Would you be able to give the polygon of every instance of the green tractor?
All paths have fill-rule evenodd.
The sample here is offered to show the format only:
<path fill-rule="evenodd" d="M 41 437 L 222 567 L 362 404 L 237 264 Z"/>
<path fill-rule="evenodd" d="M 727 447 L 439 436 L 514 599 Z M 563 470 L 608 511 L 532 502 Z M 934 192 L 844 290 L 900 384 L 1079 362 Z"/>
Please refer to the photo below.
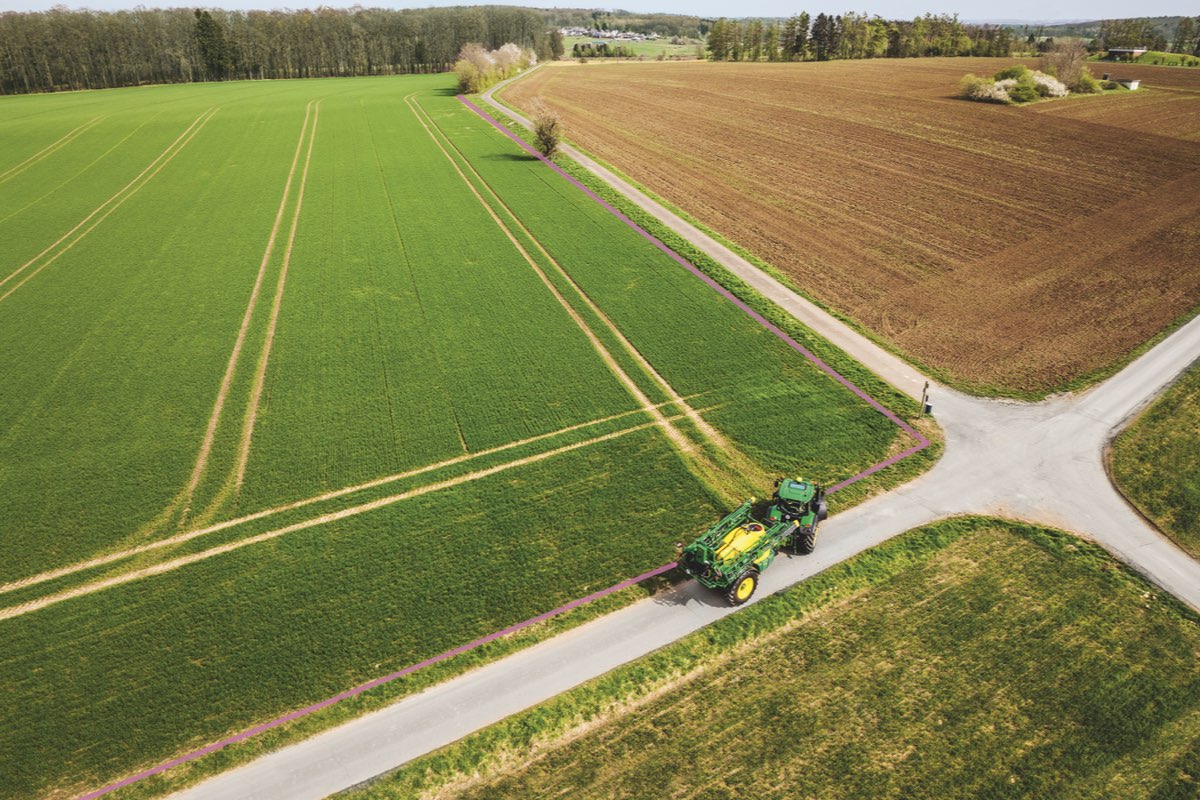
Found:
<path fill-rule="evenodd" d="M 756 590 L 761 572 L 770 566 L 779 550 L 786 547 L 798 554 L 812 553 L 818 524 L 828 517 L 824 488 L 801 479 L 779 479 L 771 503 L 764 508 L 753 497 L 712 526 L 700 537 L 685 547 L 680 546 L 679 567 L 707 588 L 723 591 L 731 605 L 740 605 L 748 601 Z"/>

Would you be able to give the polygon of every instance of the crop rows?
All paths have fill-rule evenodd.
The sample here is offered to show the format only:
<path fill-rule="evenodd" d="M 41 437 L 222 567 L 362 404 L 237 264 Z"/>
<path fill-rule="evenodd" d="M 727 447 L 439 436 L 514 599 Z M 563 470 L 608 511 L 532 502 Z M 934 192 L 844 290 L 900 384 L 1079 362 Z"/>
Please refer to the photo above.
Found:
<path fill-rule="evenodd" d="M 896 437 L 896 429 L 651 246 L 441 92 L 447 78 L 434 77 L 173 89 L 180 116 L 220 107 L 200 136 L 127 204 L 0 307 L 0 332 L 21 355 L 44 351 L 45 364 L 15 358 L 6 367 L 25 392 L 0 418 L 0 522 L 13 528 L 0 578 L 0 679 L 11 691 L 0 725 L 0 797 L 70 795 L 505 626 L 663 562 L 680 533 L 701 527 L 734 495 L 785 469 L 833 482 L 880 460 Z M 104 126 L 99 123 L 15 178 L 21 181 Z M 45 310 L 59 302 L 75 312 L 55 326 L 45 324 Z M 54 485 L 46 505 L 21 502 L 41 485 Z M 139 112 L 116 104 L 114 121 Z"/>
<path fill-rule="evenodd" d="M 1200 149 L 1188 127 L 1168 122 L 1149 133 L 1105 119 L 1096 124 L 1067 118 L 1091 104 L 1168 102 L 1175 115 L 1194 115 L 1199 76 L 1187 75 L 1191 88 L 1156 89 L 1110 98 L 1085 98 L 1020 110 L 966 104 L 951 97 L 963 71 L 991 72 L 1002 62 L 925 59 L 912 63 L 853 62 L 795 65 L 653 64 L 544 69 L 506 89 L 504 95 L 519 106 L 539 95 L 559 109 L 574 141 L 785 272 L 797 286 L 874 330 L 882 339 L 963 386 L 1009 394 L 1036 394 L 1074 383 L 1113 364 L 1196 304 L 1200 291 L 1196 271 L 1175 269 L 1195 250 L 1195 206 L 1184 199 L 1197 188 Z"/>
<path fill-rule="evenodd" d="M 0 398 L 0 475 L 0 523 L 6 531 L 6 555 L 0 576 L 10 580 L 83 557 L 121 541 L 157 515 L 186 482 L 257 265 L 254 249 L 260 251 L 287 167 L 285 137 L 295 136 L 295 128 L 273 124 L 288 111 L 267 107 L 242 116 L 232 108 L 219 111 L 177 157 L 87 237 L 0 304 L 0 374 L 6 389 Z M 164 149 L 156 140 L 138 160 L 119 158 L 119 150 L 106 157 L 124 163 L 126 183 Z M 40 251 L 85 216 L 70 220 L 49 217 L 35 246 Z M 181 108 L 169 143 L 196 118 L 196 109 Z M 50 158 L 18 176 L 12 183 L 45 180 L 38 170 L 52 166 Z M 246 163 L 256 163 L 263 180 L 249 185 L 239 177 Z M 262 129 L 256 137 L 244 136 L 246 125 Z M 113 191 L 89 199 L 99 206 Z M 264 131 L 279 128 L 278 139 Z"/>

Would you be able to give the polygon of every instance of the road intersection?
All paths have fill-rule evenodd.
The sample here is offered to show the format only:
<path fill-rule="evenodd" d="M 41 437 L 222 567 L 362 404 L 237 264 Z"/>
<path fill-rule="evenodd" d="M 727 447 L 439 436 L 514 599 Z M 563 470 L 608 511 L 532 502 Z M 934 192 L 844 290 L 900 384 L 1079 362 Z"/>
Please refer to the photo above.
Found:
<path fill-rule="evenodd" d="M 1196 317 L 1105 382 L 1083 392 L 1031 404 L 975 398 L 935 384 L 931 391 L 936 417 L 945 432 L 945 454 L 931 470 L 907 484 L 834 516 L 824 525 L 819 548 L 811 556 L 781 558 L 765 576 L 757 599 L 781 590 L 910 529 L 954 515 L 983 513 L 1061 528 L 1093 540 L 1194 609 L 1200 610 L 1200 565 L 1145 521 L 1114 488 L 1105 469 L 1105 452 L 1115 433 L 1200 357 L 1200 317 Z M 734 612 L 715 595 L 690 582 L 460 676 L 390 706 L 263 757 L 175 795 L 188 800 L 281 799 L 320 798 L 365 781 L 657 649 Z M 598 163 L 568 145 L 562 151 L 804 323 L 906 394 L 918 399 L 928 378 L 914 368 L 762 271 Z M 510 109 L 496 106 L 511 118 L 530 124 Z M 491 104 L 496 86 L 482 97 Z"/>

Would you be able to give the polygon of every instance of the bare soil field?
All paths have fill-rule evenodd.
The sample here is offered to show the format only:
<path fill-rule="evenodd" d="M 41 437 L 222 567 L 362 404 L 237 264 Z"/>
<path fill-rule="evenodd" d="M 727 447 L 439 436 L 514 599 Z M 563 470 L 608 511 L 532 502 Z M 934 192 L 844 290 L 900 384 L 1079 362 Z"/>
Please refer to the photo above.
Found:
<path fill-rule="evenodd" d="M 971 103 L 953 97 L 963 73 L 991 74 L 1011 60 L 959 58 L 786 64 L 654 63 L 543 68 L 506 89 L 502 97 L 522 108 L 539 96 L 561 113 L 571 140 L 784 272 L 800 289 L 877 333 L 883 340 L 945 379 L 970 390 L 1026 397 L 1071 388 L 1108 369 L 1200 303 L 1200 71 L 1116 65 L 1113 75 L 1142 78 L 1143 90 L 1046 102 L 1020 108 Z"/>

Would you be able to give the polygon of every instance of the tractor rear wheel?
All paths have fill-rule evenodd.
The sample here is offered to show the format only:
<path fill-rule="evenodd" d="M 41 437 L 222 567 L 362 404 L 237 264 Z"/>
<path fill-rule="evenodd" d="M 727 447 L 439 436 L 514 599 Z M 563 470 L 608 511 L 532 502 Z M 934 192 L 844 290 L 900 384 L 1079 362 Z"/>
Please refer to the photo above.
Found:
<path fill-rule="evenodd" d="M 813 553 L 815 545 L 815 530 L 811 528 L 797 532 L 795 535 L 795 548 L 797 553 L 805 555 Z"/>
<path fill-rule="evenodd" d="M 748 570 L 736 579 L 726 592 L 727 599 L 731 605 L 736 606 L 746 603 L 753 595 L 759 582 L 759 571 L 753 568 Z"/>

